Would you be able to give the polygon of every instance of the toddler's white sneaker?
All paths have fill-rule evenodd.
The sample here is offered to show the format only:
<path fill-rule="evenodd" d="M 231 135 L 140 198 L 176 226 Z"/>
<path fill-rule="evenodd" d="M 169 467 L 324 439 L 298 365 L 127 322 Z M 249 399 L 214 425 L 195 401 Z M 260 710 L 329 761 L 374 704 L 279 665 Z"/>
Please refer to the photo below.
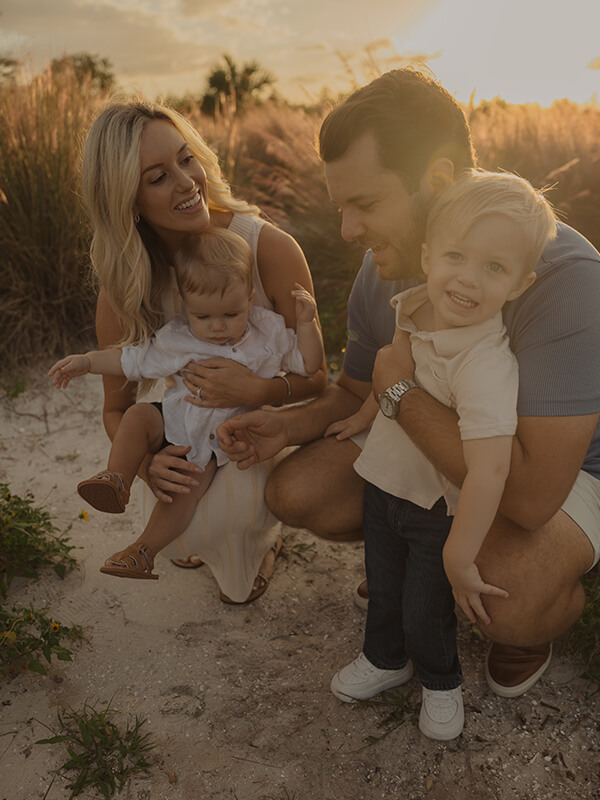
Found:
<path fill-rule="evenodd" d="M 355 660 L 335 674 L 331 682 L 331 690 L 336 697 L 345 702 L 351 702 L 372 697 L 385 690 L 407 683 L 413 675 L 413 668 L 410 660 L 401 670 L 390 670 L 380 669 L 374 666 L 362 652 Z"/>
<path fill-rule="evenodd" d="M 419 720 L 419 728 L 424 735 L 430 738 L 438 740 L 450 740 L 459 736 L 464 726 L 464 711 L 461 686 L 451 690 L 441 691 L 430 690 L 423 687 L 422 692 L 422 702 Z"/>

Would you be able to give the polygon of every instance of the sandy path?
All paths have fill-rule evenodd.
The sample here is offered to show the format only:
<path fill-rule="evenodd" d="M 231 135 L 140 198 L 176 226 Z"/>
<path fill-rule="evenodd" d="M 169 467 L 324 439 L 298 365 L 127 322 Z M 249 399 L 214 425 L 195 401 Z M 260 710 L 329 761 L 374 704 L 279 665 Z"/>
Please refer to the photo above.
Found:
<path fill-rule="evenodd" d="M 367 737 L 381 734 L 377 709 L 353 708 L 338 702 L 328 690 L 331 674 L 355 656 L 361 644 L 364 614 L 353 606 L 350 593 L 361 574 L 362 548 L 358 545 L 329 545 L 300 530 L 284 529 L 286 546 L 267 594 L 250 607 L 231 607 L 220 603 L 215 583 L 207 569 L 184 571 L 159 558 L 157 582 L 122 581 L 99 574 L 101 559 L 135 536 L 136 499 L 123 517 L 108 517 L 90 510 L 88 523 L 76 519 L 71 534 L 80 567 L 61 582 L 50 573 L 34 584 L 15 580 L 8 601 L 49 605 L 53 616 L 66 624 L 85 625 L 93 647 L 77 649 L 73 663 L 54 662 L 48 677 L 28 674 L 0 686 L 0 800 L 42 800 L 51 780 L 51 769 L 65 761 L 59 749 L 32 744 L 47 734 L 41 723 L 53 725 L 57 708 L 110 701 L 123 713 L 145 717 L 157 745 L 158 761 L 148 776 L 137 777 L 122 795 L 129 798 L 193 800 L 257 800 L 266 796 L 278 800 L 374 800 L 378 798 L 449 800 L 560 800 L 600 798 L 600 692 L 578 676 L 578 666 L 556 656 L 543 682 L 517 701 L 502 700 L 491 695 L 481 674 L 485 647 L 462 623 L 460 633 L 465 683 L 466 727 L 458 741 L 443 745 L 421 737 L 414 718 L 376 744 L 367 747 Z M 37 501 L 47 505 L 60 527 L 77 518 L 82 505 L 73 488 L 82 477 L 93 473 L 106 463 L 107 441 L 100 423 L 100 379 L 88 378 L 59 393 L 42 380 L 28 382 L 26 391 L 15 400 L 1 399 L 0 479 L 21 495 L 31 486 Z M 56 780 L 47 800 L 69 797 L 64 781 Z"/>

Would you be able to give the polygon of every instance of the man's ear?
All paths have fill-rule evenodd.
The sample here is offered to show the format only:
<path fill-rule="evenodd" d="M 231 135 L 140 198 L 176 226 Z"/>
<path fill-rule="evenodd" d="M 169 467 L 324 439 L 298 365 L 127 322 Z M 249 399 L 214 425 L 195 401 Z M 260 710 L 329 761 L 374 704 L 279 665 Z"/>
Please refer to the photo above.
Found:
<path fill-rule="evenodd" d="M 430 161 L 421 180 L 420 189 L 421 193 L 426 197 L 432 197 L 454 182 L 455 174 L 455 169 L 454 164 L 450 158 L 444 157 L 439 157 Z"/>
<path fill-rule="evenodd" d="M 429 269 L 429 253 L 428 248 L 426 243 L 423 243 L 421 250 L 421 265 L 423 273 L 427 276 Z"/>

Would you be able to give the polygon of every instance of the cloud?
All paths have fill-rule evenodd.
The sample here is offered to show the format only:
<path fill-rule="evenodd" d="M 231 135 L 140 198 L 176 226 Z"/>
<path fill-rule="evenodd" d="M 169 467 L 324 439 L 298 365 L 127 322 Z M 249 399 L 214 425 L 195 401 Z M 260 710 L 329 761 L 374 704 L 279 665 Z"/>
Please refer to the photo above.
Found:
<path fill-rule="evenodd" d="M 61 0 L 51 3 L 40 0 L 3 0 L 2 25 L 13 34 L 21 37 L 23 48 L 45 53 L 47 60 L 74 52 L 89 52 L 109 59 L 118 74 L 130 79 L 142 76 L 162 76 L 166 72 L 179 73 L 205 69 L 207 65 L 221 50 L 216 47 L 192 47 L 189 38 L 172 25 L 167 14 L 151 12 L 132 3 L 126 8 L 110 2 L 88 2 L 84 0 Z"/>
<path fill-rule="evenodd" d="M 211 12 L 214 13 L 214 4 L 213 0 L 179 0 L 178 9 L 184 16 L 190 17 L 201 16 L 207 12 Z M 234 0 L 220 0 L 219 7 L 222 8 L 227 5 L 231 5 Z M 172 10 L 176 13 L 176 9 Z"/>
<path fill-rule="evenodd" d="M 301 53 L 326 53 L 330 52 L 329 46 L 322 43 L 317 43 L 313 44 L 306 44 L 300 45 L 294 48 L 296 52 Z"/>

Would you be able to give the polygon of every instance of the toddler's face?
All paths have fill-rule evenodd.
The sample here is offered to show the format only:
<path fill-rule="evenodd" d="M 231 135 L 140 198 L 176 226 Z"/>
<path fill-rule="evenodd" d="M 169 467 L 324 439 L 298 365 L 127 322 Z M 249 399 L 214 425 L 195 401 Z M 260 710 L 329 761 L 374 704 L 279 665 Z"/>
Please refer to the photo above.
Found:
<path fill-rule="evenodd" d="M 183 298 L 183 306 L 187 314 L 190 328 L 196 337 L 214 344 L 223 345 L 232 345 L 238 342 L 244 336 L 248 321 L 248 314 L 252 304 L 252 296 L 248 294 L 248 288 L 242 281 L 235 281 L 225 292 L 222 297 L 218 292 L 210 295 L 202 294 L 186 294 Z"/>
<path fill-rule="evenodd" d="M 508 300 L 516 299 L 536 278 L 529 265 L 529 240 L 522 226 L 505 215 L 491 214 L 474 223 L 463 237 L 456 237 L 444 226 L 433 232 L 429 243 L 423 246 L 422 268 L 427 276 L 428 294 L 434 309 L 435 328 L 439 330 L 476 324 L 492 318 Z"/>

